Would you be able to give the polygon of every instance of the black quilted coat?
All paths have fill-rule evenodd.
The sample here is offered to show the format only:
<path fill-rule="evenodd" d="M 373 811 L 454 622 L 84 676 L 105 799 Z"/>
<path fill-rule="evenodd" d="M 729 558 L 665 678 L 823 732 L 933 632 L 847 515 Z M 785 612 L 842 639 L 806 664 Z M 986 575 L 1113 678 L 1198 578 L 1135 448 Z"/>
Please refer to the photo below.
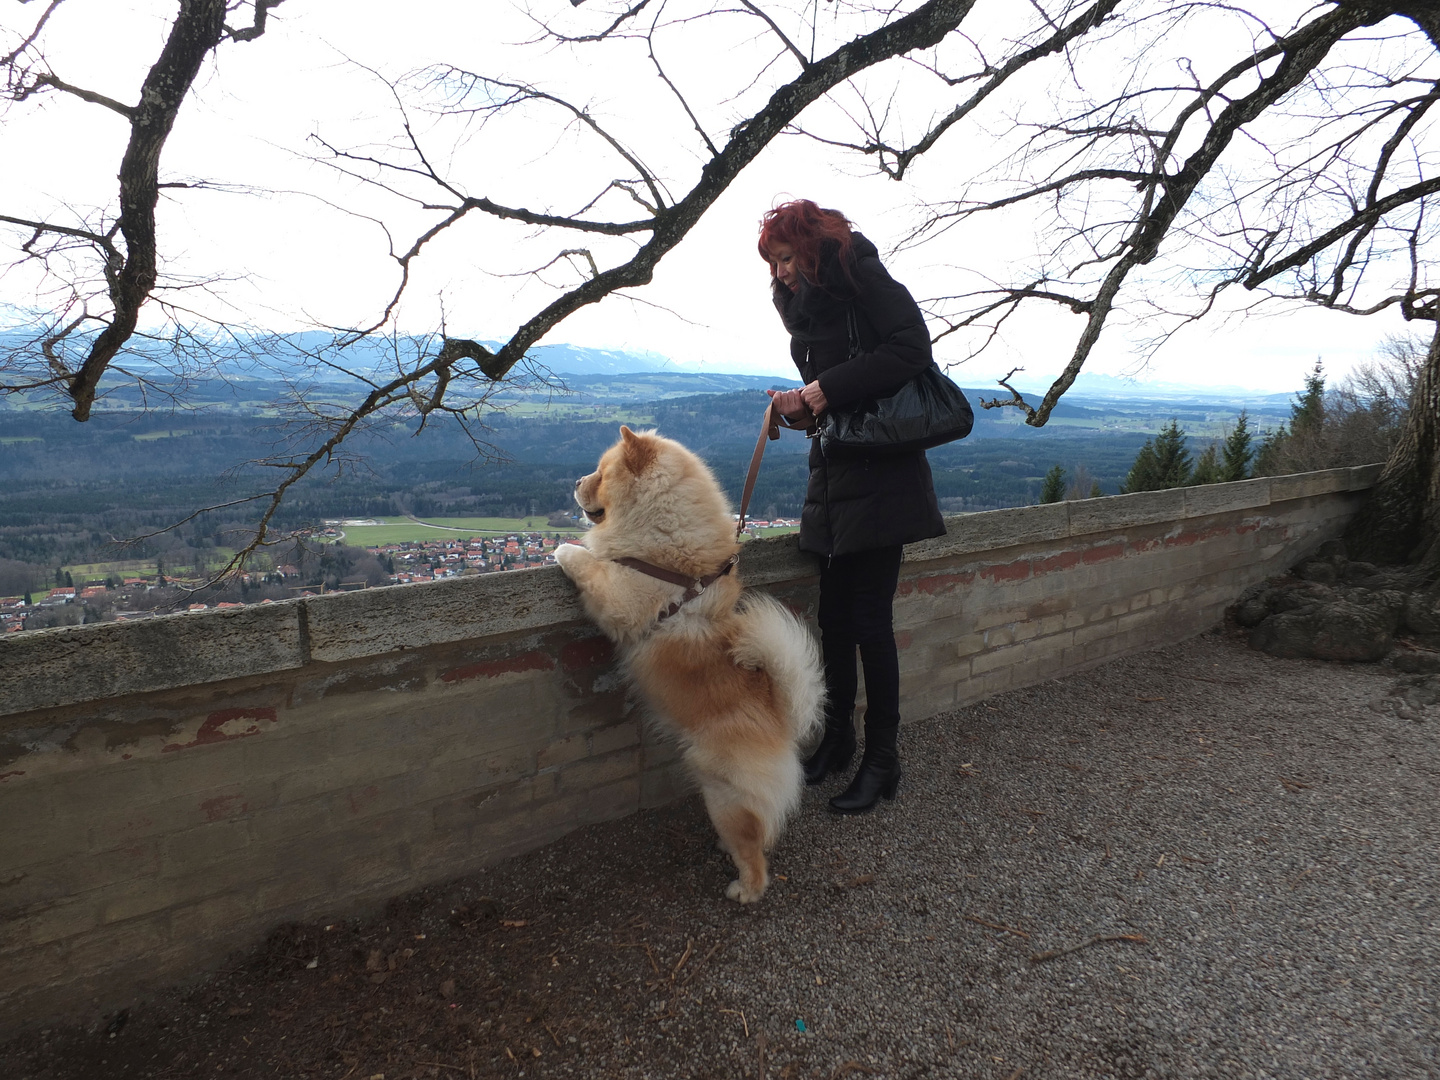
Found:
<path fill-rule="evenodd" d="M 822 247 L 816 284 L 802 278 L 794 292 L 776 279 L 773 300 L 791 337 L 791 355 L 805 383 L 818 379 L 830 407 L 844 407 L 864 399 L 889 395 L 932 362 L 930 342 L 922 315 L 908 290 L 888 275 L 872 242 L 855 232 L 849 275 L 841 267 L 833 242 Z M 859 456 L 852 452 L 825 457 L 817 438 L 810 448 L 808 483 L 800 534 L 800 549 L 824 555 L 842 555 L 939 536 L 945 533 L 925 452 Z M 846 309 L 854 305 L 861 353 L 850 359 Z"/>

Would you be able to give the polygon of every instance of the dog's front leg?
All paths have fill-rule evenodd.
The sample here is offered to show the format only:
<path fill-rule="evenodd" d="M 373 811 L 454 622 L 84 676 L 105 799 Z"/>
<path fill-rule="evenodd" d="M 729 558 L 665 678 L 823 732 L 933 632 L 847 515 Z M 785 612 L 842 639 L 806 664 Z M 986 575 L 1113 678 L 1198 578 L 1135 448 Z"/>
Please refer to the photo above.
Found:
<path fill-rule="evenodd" d="M 575 544 L 563 544 L 554 551 L 557 563 L 576 586 L 587 614 L 609 638 L 622 645 L 631 643 L 654 622 L 654 601 L 646 595 L 647 589 L 636 589 L 632 573 L 615 563 L 597 558 L 585 547 Z"/>

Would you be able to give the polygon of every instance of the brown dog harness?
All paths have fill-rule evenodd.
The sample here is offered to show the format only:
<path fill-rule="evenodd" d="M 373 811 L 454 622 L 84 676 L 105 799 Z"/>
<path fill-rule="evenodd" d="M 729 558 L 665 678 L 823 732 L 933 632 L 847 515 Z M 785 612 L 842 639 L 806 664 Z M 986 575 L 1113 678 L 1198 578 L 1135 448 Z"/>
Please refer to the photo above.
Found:
<path fill-rule="evenodd" d="M 708 576 L 697 578 L 632 557 L 622 557 L 612 561 L 653 578 L 684 587 L 685 591 L 679 600 L 672 603 L 658 615 L 657 621 L 663 621 L 677 613 L 683 605 L 696 598 L 710 585 L 731 572 L 737 566 L 738 554 L 731 556 L 719 570 Z M 778 440 L 780 426 L 813 434 L 813 423 L 803 424 L 790 421 L 779 413 L 772 400 L 767 406 L 744 486 L 736 530 L 737 538 L 743 533 L 750 499 L 755 485 L 767 440 Z"/>
<path fill-rule="evenodd" d="M 659 614 L 657 621 L 663 621 L 677 613 L 683 605 L 696 598 L 711 584 L 732 572 L 738 562 L 738 554 L 731 556 L 719 570 L 708 576 L 697 578 L 632 557 L 621 557 L 612 561 L 650 577 L 683 587 L 685 591 L 679 600 L 672 603 Z"/>

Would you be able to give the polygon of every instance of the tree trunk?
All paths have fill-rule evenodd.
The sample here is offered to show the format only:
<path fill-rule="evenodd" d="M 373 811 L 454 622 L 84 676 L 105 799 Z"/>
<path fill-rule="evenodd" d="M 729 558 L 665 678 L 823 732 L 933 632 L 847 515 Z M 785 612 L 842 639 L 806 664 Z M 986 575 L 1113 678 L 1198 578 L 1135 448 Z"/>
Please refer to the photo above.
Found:
<path fill-rule="evenodd" d="M 1436 330 L 1418 378 L 1404 431 L 1368 500 L 1346 530 L 1346 548 L 1351 558 L 1386 564 L 1419 563 L 1429 569 L 1440 570 L 1440 322 L 1436 322 Z"/>

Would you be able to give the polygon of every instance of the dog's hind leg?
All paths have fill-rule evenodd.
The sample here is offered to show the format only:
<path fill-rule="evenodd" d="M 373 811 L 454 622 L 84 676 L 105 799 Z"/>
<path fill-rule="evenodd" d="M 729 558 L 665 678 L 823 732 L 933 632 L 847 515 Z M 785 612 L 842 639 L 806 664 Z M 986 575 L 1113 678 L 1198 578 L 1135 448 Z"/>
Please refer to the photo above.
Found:
<path fill-rule="evenodd" d="M 730 883 L 726 891 L 727 898 L 743 903 L 754 903 L 762 897 L 769 883 L 765 853 L 765 829 L 761 817 L 744 805 L 732 804 L 711 815 L 722 846 L 729 853 L 739 872 L 739 877 Z"/>

